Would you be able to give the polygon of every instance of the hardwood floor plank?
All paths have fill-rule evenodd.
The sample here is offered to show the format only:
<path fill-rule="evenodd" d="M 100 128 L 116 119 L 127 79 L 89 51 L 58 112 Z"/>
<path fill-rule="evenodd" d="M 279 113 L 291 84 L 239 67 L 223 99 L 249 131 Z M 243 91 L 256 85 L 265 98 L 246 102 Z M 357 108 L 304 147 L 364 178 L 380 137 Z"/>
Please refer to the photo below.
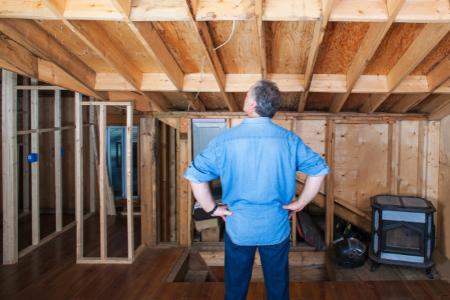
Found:
<path fill-rule="evenodd" d="M 210 282 L 191 282 L 183 297 L 183 299 L 210 299 L 213 297 L 216 287 L 217 282 L 208 283 Z"/>
<path fill-rule="evenodd" d="M 439 298 L 435 296 L 432 292 L 430 292 L 428 288 L 423 285 L 422 281 L 416 280 L 411 280 L 407 281 L 403 281 L 405 285 L 414 297 L 417 300 L 439 300 Z"/>
<path fill-rule="evenodd" d="M 383 281 L 381 282 L 387 293 L 390 298 L 391 299 L 414 300 L 413 296 L 403 282 L 399 281 Z"/>
<path fill-rule="evenodd" d="M 190 284 L 191 283 L 162 283 L 152 299 L 157 300 L 176 300 L 183 299 L 183 296 Z"/>
<path fill-rule="evenodd" d="M 306 300 L 313 300 L 313 292 L 310 283 L 292 282 L 290 284 L 290 293 L 291 299 Z"/>
<path fill-rule="evenodd" d="M 220 282 L 216 283 L 216 289 L 212 298 L 210 299 L 215 300 L 223 300 L 225 296 L 225 283 L 223 282 Z"/>

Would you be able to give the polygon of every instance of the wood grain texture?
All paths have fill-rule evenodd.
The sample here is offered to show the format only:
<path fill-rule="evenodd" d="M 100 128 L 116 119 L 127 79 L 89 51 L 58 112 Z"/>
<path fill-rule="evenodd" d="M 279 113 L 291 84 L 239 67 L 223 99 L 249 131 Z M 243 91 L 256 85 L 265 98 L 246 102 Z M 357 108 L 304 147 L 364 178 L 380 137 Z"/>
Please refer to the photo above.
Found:
<path fill-rule="evenodd" d="M 314 22 L 302 22 L 298 21 L 292 22 L 277 21 L 275 22 L 264 22 L 266 41 L 265 39 L 267 58 L 267 73 L 283 73 L 304 74 L 306 69 L 306 64 L 308 57 L 308 53 L 310 48 L 314 30 Z"/>
<path fill-rule="evenodd" d="M 89 48 L 83 40 L 73 33 L 71 29 L 66 26 L 62 21 L 58 20 L 36 20 L 36 23 L 52 36 L 64 47 L 74 54 L 84 63 L 96 72 L 109 73 L 116 72 L 116 70 L 103 59 L 95 53 L 94 49 Z"/>
<path fill-rule="evenodd" d="M 402 56 L 425 26 L 424 24 L 404 23 L 398 23 L 391 26 L 363 73 L 363 75 L 387 75 Z"/>
<path fill-rule="evenodd" d="M 151 57 L 141 42 L 126 23 L 122 21 L 104 21 L 100 23 L 102 27 L 105 31 L 108 36 L 125 55 L 144 73 L 163 73 L 163 70 L 158 66 L 153 57 Z"/>
<path fill-rule="evenodd" d="M 376 111 L 379 112 L 387 112 L 400 101 L 401 101 L 404 96 L 405 98 L 405 94 L 391 94 L 377 109 Z"/>
<path fill-rule="evenodd" d="M 306 102 L 305 109 L 305 110 L 312 111 L 328 111 L 333 101 L 335 94 L 333 93 L 314 93 L 312 92 L 308 94 L 308 98 Z"/>
<path fill-rule="evenodd" d="M 449 41 L 450 35 L 450 31 L 435 47 L 416 67 L 411 73 L 410 75 L 427 75 L 445 58 L 450 54 L 450 45 Z"/>
<path fill-rule="evenodd" d="M 202 101 L 207 109 L 208 110 L 225 110 L 228 108 L 221 94 L 222 93 L 214 92 L 203 92 L 199 94 L 199 96 Z"/>
<path fill-rule="evenodd" d="M 450 212 L 450 201 L 449 197 L 450 193 L 450 186 L 449 182 L 450 170 L 450 166 L 441 163 L 439 167 L 439 197 L 437 211 L 437 216 L 438 222 L 436 225 L 437 229 L 438 241 L 438 249 L 442 254 L 448 258 L 450 258 L 450 234 L 447 229 L 450 225 L 450 221 L 448 217 L 447 217 Z M 446 136 L 448 133 L 445 133 Z"/>
<path fill-rule="evenodd" d="M 370 96 L 370 94 L 362 93 L 351 93 L 341 109 L 341 111 L 346 112 L 357 112 L 364 104 Z"/>
<path fill-rule="evenodd" d="M 399 148 L 398 171 L 397 183 L 398 187 L 397 193 L 402 195 L 409 196 L 417 196 L 417 181 L 418 159 L 418 147 L 419 125 L 419 121 L 402 121 L 397 129 L 400 130 Z"/>
<path fill-rule="evenodd" d="M 448 130 L 446 129 L 450 128 L 450 117 L 446 117 L 441 120 L 440 129 L 441 134 L 440 135 L 440 163 L 445 165 L 450 166 L 450 133 L 446 131 Z"/>
<path fill-rule="evenodd" d="M 253 20 L 249 21 L 235 21 L 235 28 L 233 36 L 228 43 L 217 50 L 220 60 L 222 63 L 225 73 L 236 74 L 255 74 L 260 73 L 260 68 L 259 47 L 256 24 Z M 233 21 L 218 21 L 216 22 L 210 22 L 209 25 L 212 39 L 215 47 L 220 46 L 228 40 L 231 34 Z"/>
<path fill-rule="evenodd" d="M 441 95 L 437 94 L 430 94 L 424 99 L 408 110 L 408 112 L 418 112 L 432 102 Z"/>
<path fill-rule="evenodd" d="M 370 26 L 370 23 L 352 22 L 329 22 L 327 26 L 317 59 L 314 73 L 319 74 L 346 74 L 354 57 L 356 54 L 362 41 Z M 345 48 L 341 46 L 345 44 Z"/>

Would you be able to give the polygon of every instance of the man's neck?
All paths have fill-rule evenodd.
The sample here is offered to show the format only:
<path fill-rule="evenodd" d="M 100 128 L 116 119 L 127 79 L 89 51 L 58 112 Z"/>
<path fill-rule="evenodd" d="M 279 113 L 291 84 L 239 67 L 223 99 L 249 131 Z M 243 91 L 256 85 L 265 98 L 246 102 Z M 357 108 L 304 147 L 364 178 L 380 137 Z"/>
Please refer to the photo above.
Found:
<path fill-rule="evenodd" d="M 255 112 L 253 111 L 249 113 L 248 114 L 248 118 L 258 118 L 262 116 L 260 116 Z"/>

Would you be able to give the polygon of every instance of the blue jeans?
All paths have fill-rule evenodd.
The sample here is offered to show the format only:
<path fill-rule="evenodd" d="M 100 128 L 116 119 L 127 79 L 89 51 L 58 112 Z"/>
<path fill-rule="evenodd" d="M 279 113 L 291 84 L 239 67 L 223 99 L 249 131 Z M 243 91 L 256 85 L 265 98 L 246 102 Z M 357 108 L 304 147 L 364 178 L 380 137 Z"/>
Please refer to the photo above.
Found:
<path fill-rule="evenodd" d="M 256 249 L 258 247 L 261 261 L 268 300 L 282 300 L 289 299 L 289 264 L 288 259 L 289 255 L 290 243 L 289 235 L 282 243 L 266 246 L 243 246 L 234 244 L 225 232 L 225 285 L 226 289 L 225 300 L 246 300 L 252 273 Z"/>

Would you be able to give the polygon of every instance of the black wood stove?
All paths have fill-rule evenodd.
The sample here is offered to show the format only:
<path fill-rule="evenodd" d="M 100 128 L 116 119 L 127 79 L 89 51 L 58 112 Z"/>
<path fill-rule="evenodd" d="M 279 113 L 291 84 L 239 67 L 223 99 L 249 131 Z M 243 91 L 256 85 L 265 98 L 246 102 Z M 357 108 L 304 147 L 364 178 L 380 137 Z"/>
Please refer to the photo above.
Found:
<path fill-rule="evenodd" d="M 372 216 L 372 245 L 370 248 L 370 258 L 373 264 L 371 271 L 374 272 L 380 264 L 388 264 L 424 268 L 429 278 L 433 278 L 431 274 L 431 268 L 434 264 L 431 257 L 435 247 L 435 233 L 434 216 L 433 214 L 436 210 L 431 202 L 422 198 L 385 195 L 371 196 Z"/>

